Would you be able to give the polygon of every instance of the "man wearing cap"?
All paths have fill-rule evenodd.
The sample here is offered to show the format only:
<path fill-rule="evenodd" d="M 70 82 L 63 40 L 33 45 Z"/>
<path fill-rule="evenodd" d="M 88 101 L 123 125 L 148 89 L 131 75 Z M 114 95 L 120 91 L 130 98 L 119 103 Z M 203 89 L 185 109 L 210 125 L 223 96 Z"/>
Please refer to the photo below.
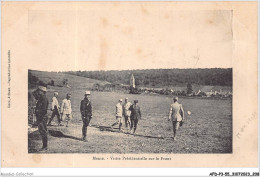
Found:
<path fill-rule="evenodd" d="M 125 102 L 123 106 L 123 113 L 125 120 L 125 127 L 127 128 L 129 124 L 129 128 L 131 124 L 131 122 L 130 118 L 131 112 L 129 109 L 131 106 L 131 102 L 128 101 L 128 98 L 125 98 Z"/>
<path fill-rule="evenodd" d="M 71 100 L 71 94 L 68 93 L 66 97 L 62 102 L 61 109 L 62 121 L 63 119 L 66 123 L 66 127 L 68 127 L 68 123 L 72 118 L 72 112 L 71 103 L 70 98 Z"/>
<path fill-rule="evenodd" d="M 134 100 L 134 104 L 130 107 L 131 115 L 130 117 L 131 121 L 131 129 L 130 127 L 131 134 L 135 134 L 135 132 L 137 128 L 138 121 L 141 120 L 141 112 L 140 108 L 138 104 L 138 100 Z"/>
<path fill-rule="evenodd" d="M 173 99 L 174 103 L 172 104 L 171 104 L 170 108 L 169 119 L 167 120 L 171 121 L 170 120 L 172 121 L 173 129 L 173 139 L 176 140 L 176 133 L 179 128 L 180 124 L 184 122 L 184 111 L 182 105 L 178 103 L 178 97 L 174 97 Z"/>
<path fill-rule="evenodd" d="M 123 110 L 122 104 L 123 100 L 121 99 L 119 99 L 118 103 L 116 105 L 116 122 L 111 126 L 112 130 L 114 126 L 118 124 L 119 124 L 119 131 L 121 131 L 122 122 Z"/>
<path fill-rule="evenodd" d="M 56 115 L 58 120 L 58 125 L 61 126 L 62 126 L 61 123 L 59 109 L 60 107 L 57 99 L 58 93 L 59 92 L 54 92 L 54 95 L 52 99 L 52 107 L 51 111 L 52 109 L 52 114 L 51 119 L 50 117 L 48 124 L 46 125 L 50 126 L 51 124 L 51 122 Z"/>
<path fill-rule="evenodd" d="M 36 123 L 38 127 L 39 132 L 42 138 L 42 141 L 43 145 L 40 151 L 46 151 L 47 149 L 48 140 L 47 137 L 47 121 L 48 119 L 47 114 L 48 104 L 49 104 L 48 100 L 46 96 L 46 91 L 47 91 L 46 87 L 40 86 L 39 87 L 36 91 L 35 91 L 33 95 L 34 95 L 37 101 L 35 110 L 36 118 Z"/>
<path fill-rule="evenodd" d="M 92 118 L 92 107 L 90 99 L 90 91 L 86 91 L 85 93 L 85 97 L 84 98 L 81 102 L 80 106 L 80 110 L 82 118 L 83 123 L 82 132 L 82 140 L 86 142 L 87 140 L 86 141 L 87 132 L 87 128 Z"/>

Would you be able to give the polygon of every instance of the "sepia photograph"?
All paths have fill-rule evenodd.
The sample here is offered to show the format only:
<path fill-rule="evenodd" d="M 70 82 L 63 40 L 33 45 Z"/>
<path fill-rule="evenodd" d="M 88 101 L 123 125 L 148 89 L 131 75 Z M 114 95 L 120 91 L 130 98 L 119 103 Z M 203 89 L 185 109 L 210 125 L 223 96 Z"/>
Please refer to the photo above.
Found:
<path fill-rule="evenodd" d="M 69 15 L 62 11 L 30 11 L 28 16 L 29 36 L 32 42 L 37 39 L 37 47 L 31 46 L 37 51 L 41 45 L 47 52 L 50 57 L 77 58 L 72 61 L 64 61 L 65 66 L 60 73 L 58 67 L 54 70 L 39 70 L 29 67 L 28 76 L 29 101 L 28 114 L 28 153 L 35 153 L 116 153 L 120 154 L 165 153 L 232 153 L 232 42 L 233 38 L 231 10 L 199 11 L 168 11 L 161 15 L 161 7 L 154 9 L 152 4 L 150 11 L 141 4 L 126 7 L 123 2 L 123 7 L 114 11 L 111 16 L 95 17 L 90 10 L 69 11 Z M 61 45 L 54 46 L 57 41 L 53 40 L 52 48 L 43 44 L 44 39 L 37 32 L 49 32 L 48 38 L 58 39 L 68 33 L 74 42 L 72 49 L 67 47 L 65 41 Z M 40 29 L 38 25 L 44 21 L 49 26 L 56 26 L 49 31 Z M 132 20 L 134 11 L 142 17 L 136 25 Z M 78 28 L 71 28 L 72 33 L 65 30 L 65 26 L 71 26 L 71 22 Z M 89 68 L 89 64 L 96 64 L 99 69 Z M 215 65 L 211 63 L 210 68 L 207 60 L 218 61 Z M 53 36 L 59 28 L 63 29 L 58 36 Z M 92 28 L 86 24 L 93 18 L 97 19 L 91 23 Z M 58 66 L 62 65 L 53 60 L 51 66 Z M 60 24 L 65 15 L 69 17 Z M 89 35 L 95 34 L 95 30 L 99 30 L 99 35 Z M 113 15 L 120 15 L 118 19 Z M 123 27 L 120 22 L 126 23 Z M 117 7 L 117 2 L 112 5 Z M 115 33 L 117 37 L 112 38 Z"/>
<path fill-rule="evenodd" d="M 232 69 L 224 69 L 217 68 L 213 69 L 167 69 L 104 71 L 48 72 L 28 70 L 28 153 L 118 153 L 123 154 L 138 153 L 232 153 Z"/>
<path fill-rule="evenodd" d="M 144 1 L 97 1 L 93 2 L 87 1 L 41 1 L 37 2 L 29 1 L 18 2 L 6 1 L 1 3 L 2 14 L 1 23 L 2 32 L 1 65 L 1 138 L 2 167 L 12 167 L 77 168 L 124 168 L 181 168 L 183 172 L 194 173 L 183 168 L 211 168 L 256 167 L 258 163 L 258 97 L 257 24 L 257 2 L 215 2 Z M 213 170 L 205 175 L 215 174 Z M 44 170 L 44 174 L 52 172 L 48 170 Z M 67 174 L 64 170 L 60 175 Z"/>

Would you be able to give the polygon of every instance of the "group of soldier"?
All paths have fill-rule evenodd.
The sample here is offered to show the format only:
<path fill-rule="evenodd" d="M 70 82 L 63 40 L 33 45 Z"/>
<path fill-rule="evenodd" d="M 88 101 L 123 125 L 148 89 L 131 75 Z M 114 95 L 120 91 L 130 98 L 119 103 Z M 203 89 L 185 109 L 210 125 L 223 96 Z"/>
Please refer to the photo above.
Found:
<path fill-rule="evenodd" d="M 123 105 L 123 99 L 119 99 L 118 103 L 116 105 L 116 122 L 111 126 L 112 130 L 114 126 L 118 124 L 119 124 L 119 131 L 121 131 L 121 128 L 123 123 L 123 119 L 124 117 L 125 127 L 128 128 L 128 127 L 130 128 L 130 132 L 131 134 L 135 134 L 135 133 L 137 126 L 139 120 L 141 120 L 141 112 L 140 108 L 138 104 L 138 100 L 134 100 L 134 104 L 130 104 L 132 103 L 127 99 L 129 98 L 125 98 L 125 102 Z"/>
<path fill-rule="evenodd" d="M 50 126 L 52 121 L 55 116 L 57 116 L 58 122 L 58 126 L 63 126 L 61 121 L 64 121 L 66 125 L 64 126 L 68 127 L 69 123 L 72 118 L 72 110 L 71 103 L 70 98 L 71 100 L 71 94 L 67 94 L 65 99 L 62 100 L 62 103 L 60 107 L 57 99 L 58 93 L 59 92 L 54 92 L 54 95 L 52 99 L 52 103 L 51 107 L 52 113 L 51 118 L 48 120 L 47 112 L 49 103 L 47 98 L 46 95 L 47 88 L 42 86 L 39 86 L 33 93 L 34 96 L 37 101 L 36 102 L 35 114 L 36 116 L 36 123 L 38 127 L 39 132 L 42 138 L 43 147 L 39 150 L 41 151 L 46 151 L 48 147 L 48 138 L 47 134 L 48 134 L 47 126 Z M 87 128 L 92 118 L 92 108 L 90 98 L 90 91 L 86 91 L 85 94 L 84 98 L 81 102 L 80 107 L 81 117 L 83 122 L 82 131 L 82 141 L 86 142 L 87 141 L 86 136 L 87 132 Z"/>
<path fill-rule="evenodd" d="M 46 151 L 47 149 L 48 139 L 47 132 L 48 134 L 47 125 L 50 126 L 52 121 L 55 116 L 57 116 L 58 122 L 58 126 L 63 126 L 62 123 L 64 121 L 66 125 L 64 126 L 68 127 L 69 123 L 72 118 L 71 94 L 67 94 L 65 99 L 61 100 L 63 101 L 60 107 L 57 99 L 58 95 L 58 92 L 54 92 L 54 95 L 52 99 L 52 103 L 51 107 L 52 113 L 51 118 L 48 120 L 47 112 L 49 103 L 46 95 L 47 87 L 39 86 L 33 93 L 33 95 L 37 101 L 35 111 L 36 119 L 36 123 L 38 127 L 39 132 L 42 138 L 43 147 L 39 151 Z M 123 121 L 125 122 L 125 127 L 129 130 L 131 134 L 135 134 L 137 127 L 138 121 L 141 120 L 141 110 L 138 104 L 138 100 L 134 100 L 133 104 L 125 97 L 125 103 L 123 103 L 123 99 L 119 99 L 118 103 L 116 105 L 116 122 L 110 127 L 113 129 L 115 125 L 119 125 L 119 132 L 121 132 Z M 80 108 L 81 116 L 83 124 L 82 129 L 82 141 L 87 142 L 87 128 L 92 118 L 92 107 L 90 99 L 90 91 L 85 91 L 84 98 L 80 104 Z M 173 130 L 173 137 L 176 141 L 176 132 L 183 123 L 184 121 L 184 111 L 182 105 L 178 103 L 178 96 L 173 98 L 174 103 L 170 105 L 169 121 L 172 120 Z"/>

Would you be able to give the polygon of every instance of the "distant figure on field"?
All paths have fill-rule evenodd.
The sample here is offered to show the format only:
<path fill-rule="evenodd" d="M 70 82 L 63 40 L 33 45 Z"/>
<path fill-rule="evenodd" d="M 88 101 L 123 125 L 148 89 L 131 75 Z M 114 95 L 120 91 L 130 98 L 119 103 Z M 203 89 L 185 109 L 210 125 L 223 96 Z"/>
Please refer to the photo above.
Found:
<path fill-rule="evenodd" d="M 92 118 L 92 106 L 90 100 L 90 91 L 86 91 L 85 93 L 85 97 L 84 98 L 81 102 L 80 109 L 81 114 L 83 123 L 82 132 L 82 140 L 86 142 L 87 142 L 86 138 L 87 134 L 87 127 L 88 127 L 90 122 Z"/>
<path fill-rule="evenodd" d="M 34 96 L 37 101 L 35 110 L 36 118 L 36 123 L 38 127 L 39 132 L 41 136 L 43 145 L 40 151 L 46 151 L 47 149 L 48 140 L 47 135 L 47 124 L 46 126 L 48 119 L 47 114 L 48 104 L 49 104 L 48 100 L 46 96 L 46 91 L 47 91 L 46 87 L 40 86 L 39 86 L 37 90 L 33 93 Z"/>
<path fill-rule="evenodd" d="M 125 123 L 125 127 L 127 128 L 129 124 L 129 129 L 131 126 L 131 122 L 130 117 L 131 113 L 130 109 L 131 105 L 131 102 L 128 101 L 128 98 L 125 98 L 125 102 L 123 106 L 123 112 Z"/>
<path fill-rule="evenodd" d="M 131 126 L 130 128 L 131 134 L 135 134 L 135 132 L 137 128 L 138 121 L 141 120 L 141 112 L 140 108 L 138 104 L 138 100 L 134 100 L 134 104 L 130 107 L 131 115 L 130 117 L 131 121 Z"/>
<path fill-rule="evenodd" d="M 61 126 L 62 126 L 61 123 L 59 110 L 60 108 L 57 98 L 58 96 L 58 92 L 54 92 L 54 95 L 52 99 L 52 106 L 51 111 L 52 109 L 52 114 L 51 119 L 50 117 L 48 124 L 46 125 L 50 126 L 52 121 L 55 116 L 57 116 L 58 121 L 58 125 Z"/>
<path fill-rule="evenodd" d="M 173 129 L 173 139 L 176 140 L 176 133 L 179 128 L 180 124 L 182 124 L 184 121 L 184 111 L 182 105 L 178 103 L 178 97 L 174 97 L 173 99 L 174 103 L 172 104 L 171 104 L 170 108 L 169 119 L 167 120 L 171 121 L 170 120 L 172 121 Z"/>
<path fill-rule="evenodd" d="M 122 121 L 123 112 L 122 103 L 123 100 L 121 99 L 119 99 L 119 101 L 116 105 L 116 122 L 111 126 L 112 130 L 114 126 L 118 124 L 119 124 L 119 131 L 121 131 Z"/>
<path fill-rule="evenodd" d="M 61 109 L 61 113 L 62 121 L 63 119 L 66 123 L 66 127 L 68 127 L 68 123 L 72 118 L 72 112 L 71 103 L 70 98 L 71 100 L 71 94 L 68 93 L 66 97 L 62 102 Z"/>

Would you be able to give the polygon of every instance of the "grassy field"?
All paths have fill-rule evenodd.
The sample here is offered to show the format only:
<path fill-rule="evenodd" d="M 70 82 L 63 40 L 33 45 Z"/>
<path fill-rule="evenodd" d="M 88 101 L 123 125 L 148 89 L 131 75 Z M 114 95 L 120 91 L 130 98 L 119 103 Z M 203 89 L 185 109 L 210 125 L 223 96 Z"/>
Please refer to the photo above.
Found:
<path fill-rule="evenodd" d="M 58 127 L 54 118 L 53 126 L 49 126 L 49 146 L 48 153 L 232 153 L 232 100 L 196 99 L 181 98 L 179 101 L 183 104 L 185 112 L 191 111 L 191 115 L 186 115 L 186 122 L 180 129 L 178 133 L 177 141 L 173 141 L 172 136 L 172 125 L 167 119 L 172 98 L 161 95 L 145 95 L 147 94 L 135 95 L 112 92 L 92 92 L 91 97 L 93 108 L 93 117 L 91 125 L 88 129 L 88 142 L 84 142 L 80 141 L 82 123 L 79 110 L 80 102 L 84 96 L 84 85 L 80 85 L 82 86 L 69 88 L 59 87 L 50 87 L 47 96 L 50 102 L 54 90 L 59 91 L 59 103 L 69 91 L 72 95 L 72 100 L 73 118 L 69 127 Z M 142 120 L 139 122 L 135 136 L 128 134 L 126 129 L 123 129 L 123 133 L 117 133 L 118 129 L 111 130 L 110 126 L 115 122 L 115 105 L 119 98 L 123 98 L 128 97 L 132 102 L 135 98 L 139 100 L 142 113 Z M 36 131 L 28 135 L 29 141 L 28 151 L 34 153 L 42 146 L 38 131 Z M 84 81 L 79 79 L 71 78 L 71 82 L 82 82 L 87 83 L 86 77 Z M 48 115 L 50 118 L 51 112 L 49 109 Z"/>

